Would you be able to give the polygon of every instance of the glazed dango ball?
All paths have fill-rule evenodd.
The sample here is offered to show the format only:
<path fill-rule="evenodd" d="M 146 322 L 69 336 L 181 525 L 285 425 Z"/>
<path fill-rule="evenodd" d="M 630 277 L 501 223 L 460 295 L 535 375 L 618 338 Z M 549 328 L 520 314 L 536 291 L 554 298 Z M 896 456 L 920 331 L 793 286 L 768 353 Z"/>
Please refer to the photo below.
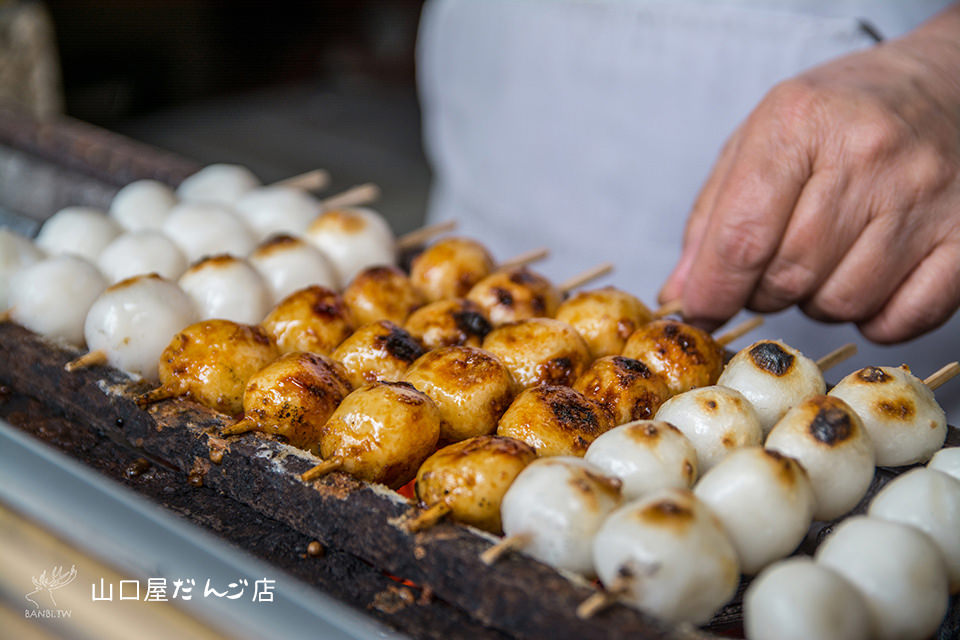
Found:
<path fill-rule="evenodd" d="M 109 287 L 91 304 L 84 323 L 84 334 L 88 348 L 92 351 L 103 350 L 110 365 L 153 382 L 158 380 L 158 362 L 171 339 L 178 331 L 198 320 L 197 312 L 190 298 L 174 283 L 152 274 L 125 279 Z"/>
<path fill-rule="evenodd" d="M 343 208 L 324 212 L 313 221 L 307 229 L 305 237 L 329 258 L 335 269 L 341 283 L 348 283 L 361 271 L 368 267 L 378 265 L 392 265 L 396 263 L 396 251 L 394 235 L 388 224 L 380 214 L 368 208 Z"/>
<path fill-rule="evenodd" d="M 122 228 L 104 212 L 90 207 L 73 206 L 62 209 L 45 221 L 36 237 L 36 246 L 50 255 L 72 254 L 95 262 L 101 251 L 121 233 Z"/>
<path fill-rule="evenodd" d="M 461 298 L 467 295 L 473 286 L 488 275 L 494 268 L 494 262 L 487 250 L 479 242 L 466 238 L 452 237 L 440 240 L 423 251 L 412 262 L 410 276 L 415 287 L 430 301 L 437 301 L 449 298 Z"/>
<path fill-rule="evenodd" d="M 220 318 L 248 324 L 260 323 L 270 308 L 271 296 L 264 278 L 244 259 L 229 255 L 218 255 L 201 260 L 190 267 L 179 279 L 178 284 L 193 300 L 201 319 Z"/>
<path fill-rule="evenodd" d="M 514 267 L 493 272 L 471 288 L 466 297 L 480 306 L 494 326 L 539 317 L 553 317 L 556 313 L 561 297 L 559 291 L 544 277 L 525 267 Z"/>
<path fill-rule="evenodd" d="M 122 234 L 116 237 L 100 254 L 97 260 L 97 265 L 110 282 L 114 283 L 135 276 L 154 273 L 168 279 L 177 280 L 187 268 L 187 261 L 180 249 L 165 235 L 158 231 L 142 230 Z"/>
<path fill-rule="evenodd" d="M 322 430 L 319 453 L 326 460 L 335 459 L 342 460 L 342 469 L 360 479 L 384 484 L 392 488 L 401 487 L 415 477 L 418 468 L 435 449 L 440 431 L 441 415 L 435 404 L 424 394 L 405 382 L 377 382 L 357 389 L 348 395 L 334 412 Z"/>
<path fill-rule="evenodd" d="M 814 396 L 792 408 L 774 427 L 766 439 L 765 447 L 796 459 L 808 473 L 816 499 L 815 519 L 831 520 L 847 513 L 854 508 L 866 493 L 874 477 L 875 467 L 874 447 L 859 417 L 844 401 L 830 396 Z"/>
<path fill-rule="evenodd" d="M 942 555 L 928 535 L 910 526 L 866 516 L 855 516 L 842 521 L 819 547 L 815 555 L 817 562 L 839 573 L 859 590 L 865 601 L 871 618 L 873 637 L 883 640 L 906 639 L 920 640 L 930 637 L 938 627 L 948 607 L 948 578 Z"/>
<path fill-rule="evenodd" d="M 340 365 L 323 355 L 294 351 L 278 358 L 250 377 L 243 394 L 244 422 L 254 425 L 260 432 L 282 436 L 293 446 L 315 452 L 318 447 L 322 428 L 342 401 L 352 390 Z"/>
<path fill-rule="evenodd" d="M 476 347 L 446 347 L 428 352 L 416 360 L 401 378 L 426 394 L 437 404 L 443 419 L 441 430 L 441 441 L 454 442 L 468 438 L 492 433 L 496 430 L 498 421 L 511 403 L 516 393 L 516 386 L 510 373 L 498 359 L 489 353 Z"/>
<path fill-rule="evenodd" d="M 164 350 L 159 361 L 160 389 L 145 395 L 143 401 L 179 396 L 187 396 L 204 405 L 227 414 L 236 415 L 243 411 L 243 397 L 248 379 L 279 356 L 276 345 L 260 327 L 241 324 L 221 319 L 213 319 L 192 324 L 175 335 Z"/>
<path fill-rule="evenodd" d="M 487 334 L 493 329 L 480 306 L 469 300 L 454 298 L 430 303 L 412 312 L 404 324 L 404 328 L 428 349 L 434 349 L 446 346 L 463 346 L 480 347 Z"/>
<path fill-rule="evenodd" d="M 552 385 L 541 385 L 527 389 L 520 393 L 501 418 L 497 428 L 497 434 L 518 439 L 533 447 L 539 456 L 583 456 L 589 446 L 597 437 L 611 428 L 610 420 L 604 409 L 569 387 Z"/>
<path fill-rule="evenodd" d="M 751 583 L 744 595 L 744 625 L 747 639 L 756 640 L 867 640 L 872 636 L 870 615 L 863 597 L 855 586 L 838 573 L 808 557 L 802 556 L 785 559 L 768 567 Z"/>
<path fill-rule="evenodd" d="M 718 385 L 712 385 L 694 389 L 672 397 L 661 406 L 655 416 L 656 420 L 668 422 L 678 428 L 691 442 L 696 450 L 699 469 L 701 474 L 705 473 L 733 451 L 742 447 L 762 445 L 763 434 L 759 419 L 751 404 L 737 391 Z"/>
<path fill-rule="evenodd" d="M 538 458 L 519 473 L 504 496 L 501 505 L 501 516 L 505 535 L 525 537 L 523 551 L 548 565 L 578 573 L 589 577 L 595 574 L 592 547 L 593 538 L 608 514 L 620 504 L 619 482 L 604 475 L 599 469 L 579 458 L 565 457 Z"/>
<path fill-rule="evenodd" d="M 692 487 L 698 476 L 696 451 L 688 439 L 670 423 L 647 420 L 638 420 L 614 428 L 602 434 L 588 447 L 584 459 L 598 467 L 605 473 L 622 481 L 622 493 L 625 499 L 639 498 L 652 491 L 665 488 L 678 488 L 687 489 Z"/>
<path fill-rule="evenodd" d="M 484 435 L 467 439 L 447 446 L 434 453 L 421 465 L 416 478 L 415 490 L 419 502 L 426 506 L 443 503 L 449 507 L 454 520 L 497 534 L 502 532 L 500 509 L 503 497 L 518 474 L 537 457 L 534 450 L 526 444 L 514 439 L 492 435 Z"/>
<path fill-rule="evenodd" d="M 242 195 L 261 185 L 260 180 L 247 168 L 240 165 L 221 163 L 206 166 L 182 181 L 176 190 L 176 195 L 183 201 L 195 203 L 208 203 L 224 205 L 232 205 L 238 201 Z"/>
<path fill-rule="evenodd" d="M 422 305 L 424 301 L 422 296 L 412 283 L 410 278 L 398 268 L 393 266 L 379 265 L 363 269 L 345 288 L 342 295 L 355 325 L 359 326 L 381 320 L 388 320 L 397 324 L 403 324 L 412 311 Z"/>
<path fill-rule="evenodd" d="M 733 597 L 739 580 L 737 556 L 718 519 L 690 491 L 679 489 L 660 489 L 617 509 L 603 523 L 592 542 L 597 574 L 608 589 L 614 588 L 622 602 L 669 622 L 706 623 L 720 607 Z"/>
<path fill-rule="evenodd" d="M 875 447 L 877 466 L 899 466 L 927 461 L 944 443 L 947 430 L 945 413 L 936 401 L 933 392 L 905 366 L 897 367 L 867 367 L 844 377 L 828 394 L 846 401 L 860 417 Z"/>
<path fill-rule="evenodd" d="M 573 384 L 573 388 L 604 407 L 611 416 L 614 424 L 622 424 L 636 420 L 651 419 L 670 394 L 667 386 L 661 377 L 640 361 L 620 356 L 604 356 L 594 361 L 590 366 Z"/>
<path fill-rule="evenodd" d="M 782 418 L 790 408 L 813 396 L 825 394 L 826 388 L 822 373 L 816 363 L 783 342 L 774 340 L 761 340 L 739 351 L 725 367 L 717 383 L 739 391 L 750 401 L 757 413 L 765 434 L 769 433 L 775 423 Z"/>
<path fill-rule="evenodd" d="M 261 325 L 273 338 L 282 352 L 307 351 L 328 355 L 353 332 L 348 311 L 341 297 L 334 291 L 322 286 L 315 285 L 296 291 L 283 300 L 268 313 Z"/>
<path fill-rule="evenodd" d="M 142 231 L 157 231 L 161 229 L 164 221 L 169 212 L 177 203 L 177 197 L 170 187 L 156 180 L 138 180 L 128 184 L 119 190 L 112 200 L 109 209 L 109 215 L 126 230 L 131 232 Z"/>
<path fill-rule="evenodd" d="M 723 367 L 723 350 L 709 334 L 691 325 L 671 320 L 658 320 L 643 325 L 628 338 L 621 355 L 640 360 L 663 378 L 672 394 L 679 394 L 694 388 L 715 384 Z"/>
<path fill-rule="evenodd" d="M 356 388 L 371 382 L 382 380 L 396 381 L 400 379 L 411 364 L 424 353 L 422 346 L 407 332 L 392 322 L 384 320 L 361 326 L 332 352 L 332 357 L 344 366 L 351 384 Z"/>
<path fill-rule="evenodd" d="M 584 372 L 590 361 L 589 351 L 582 337 L 571 327 L 565 323 L 549 318 L 533 318 L 500 326 L 489 333 L 483 343 L 483 348 L 496 356 L 505 364 L 521 387 L 528 388 L 539 384 L 570 385 Z"/>
<path fill-rule="evenodd" d="M 84 342 L 84 325 L 88 310 L 94 301 L 109 284 L 98 269 L 85 259 L 71 255 L 58 255 L 40 261 L 19 270 L 10 278 L 7 302 L 10 306 L 10 316 L 13 321 L 41 335 L 61 340 L 75 346 L 82 346 Z"/>
<path fill-rule="evenodd" d="M 653 319 L 651 312 L 639 299 L 630 294 L 613 287 L 606 287 L 599 289 L 579 292 L 560 304 L 556 314 L 556 318 L 571 325 L 584 337 L 594 358 L 621 354 L 627 340 L 636 330 Z"/>
<path fill-rule="evenodd" d="M 753 575 L 772 562 L 788 555 L 799 545 L 811 524 L 815 501 L 813 491 L 806 473 L 797 461 L 776 452 L 755 446 L 734 451 L 702 477 L 694 489 L 695 494 L 719 517 L 737 552 L 742 572 Z"/>
<path fill-rule="evenodd" d="M 323 253 L 312 245 L 301 239 L 288 235 L 274 236 L 260 244 L 250 255 L 248 259 L 264 278 L 270 290 L 273 305 L 278 304 L 289 296 L 302 289 L 316 285 L 335 290 L 339 289 L 339 282 L 333 266 Z"/>

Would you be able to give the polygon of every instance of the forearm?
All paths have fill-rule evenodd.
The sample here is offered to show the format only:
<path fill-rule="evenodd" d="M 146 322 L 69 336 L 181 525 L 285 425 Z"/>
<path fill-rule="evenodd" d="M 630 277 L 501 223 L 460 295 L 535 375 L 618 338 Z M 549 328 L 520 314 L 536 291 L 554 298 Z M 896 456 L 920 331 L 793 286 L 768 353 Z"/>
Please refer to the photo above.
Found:
<path fill-rule="evenodd" d="M 933 74 L 933 81 L 937 84 L 936 93 L 939 98 L 951 103 L 952 110 L 960 117 L 960 2 L 957 2 L 902 37 L 888 42 L 881 45 L 919 65 L 927 72 Z"/>

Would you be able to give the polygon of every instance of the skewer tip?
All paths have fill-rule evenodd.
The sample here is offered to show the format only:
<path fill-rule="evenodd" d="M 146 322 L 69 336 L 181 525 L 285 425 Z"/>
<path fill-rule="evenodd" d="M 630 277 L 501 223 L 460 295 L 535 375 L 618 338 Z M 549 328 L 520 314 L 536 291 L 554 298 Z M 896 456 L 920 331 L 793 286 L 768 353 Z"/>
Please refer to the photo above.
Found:
<path fill-rule="evenodd" d="M 653 319 L 660 319 L 672 315 L 682 315 L 683 309 L 683 303 L 681 299 L 677 299 L 666 303 L 653 312 Z"/>
<path fill-rule="evenodd" d="M 816 364 L 821 371 L 824 372 L 846 360 L 856 354 L 858 349 L 856 343 L 847 343 L 825 355 L 816 361 Z"/>
<path fill-rule="evenodd" d="M 89 352 L 67 363 L 64 367 L 66 371 L 71 372 L 92 366 L 106 364 L 107 362 L 107 354 L 103 349 L 89 351 Z"/>
<path fill-rule="evenodd" d="M 250 418 L 245 418 L 238 421 L 221 429 L 221 435 L 236 435 L 246 433 L 256 429 L 260 426 L 257 422 Z"/>
<path fill-rule="evenodd" d="M 338 458 L 332 458 L 322 462 L 301 474 L 300 479 L 304 482 L 308 482 L 334 471 L 338 469 L 342 466 L 343 461 Z"/>
<path fill-rule="evenodd" d="M 505 537 L 498 542 L 487 549 L 480 555 L 480 560 L 487 565 L 491 565 L 495 563 L 505 554 L 509 551 L 524 547 L 531 539 L 531 535 L 522 533 Z"/>
<path fill-rule="evenodd" d="M 447 502 L 438 502 L 431 505 L 425 509 L 416 511 L 411 517 L 404 522 L 403 527 L 408 533 L 414 533 L 433 526 L 453 510 Z"/>
<path fill-rule="evenodd" d="M 612 263 L 608 262 L 604 262 L 596 266 L 570 278 L 559 285 L 558 289 L 565 294 L 611 272 L 614 267 Z"/>
<path fill-rule="evenodd" d="M 960 362 L 955 361 L 947 364 L 924 380 L 924 384 L 932 390 L 937 389 L 945 383 L 960 374 Z"/>
<path fill-rule="evenodd" d="M 722 347 L 727 345 L 739 338 L 756 329 L 764 323 L 764 318 L 761 316 L 753 316 L 725 332 L 716 338 L 716 343 Z"/>

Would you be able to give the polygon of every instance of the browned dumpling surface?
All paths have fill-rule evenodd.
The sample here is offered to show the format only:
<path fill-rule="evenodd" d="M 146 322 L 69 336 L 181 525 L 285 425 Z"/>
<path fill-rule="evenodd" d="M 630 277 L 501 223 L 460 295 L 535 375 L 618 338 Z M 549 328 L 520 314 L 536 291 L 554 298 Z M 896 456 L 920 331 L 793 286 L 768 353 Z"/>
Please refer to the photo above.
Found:
<path fill-rule="evenodd" d="M 424 354 L 423 347 L 408 332 L 390 321 L 383 320 L 362 326 L 339 345 L 332 355 L 333 359 L 341 363 L 346 370 L 349 381 L 356 388 L 368 383 L 380 380 L 396 381 L 400 379 L 411 363 Z"/>
<path fill-rule="evenodd" d="M 496 356 L 505 364 L 521 387 L 527 388 L 540 384 L 571 385 L 583 373 L 590 361 L 589 350 L 583 339 L 571 326 L 557 320 L 546 318 L 534 318 L 505 325 L 493 330 L 484 340 L 483 348 Z"/>
<path fill-rule="evenodd" d="M 460 298 L 451 298 L 430 303 L 412 312 L 404 324 L 404 328 L 428 349 L 460 345 L 480 347 L 484 338 L 493 329 L 482 308 L 474 302 Z"/>
<path fill-rule="evenodd" d="M 482 435 L 449 445 L 432 454 L 421 466 L 417 474 L 415 488 L 418 499 L 424 507 L 444 502 L 450 509 L 452 519 L 497 534 L 502 533 L 500 507 L 503 496 L 519 472 L 537 457 L 534 448 L 514 438 L 490 435 Z"/>
<path fill-rule="evenodd" d="M 459 237 L 452 237 L 440 240 L 429 247 L 414 259 L 410 271 L 410 277 L 415 287 L 431 302 L 449 298 L 457 298 L 465 296 L 475 284 L 487 276 L 494 268 L 494 261 L 483 245 L 473 240 Z"/>
<path fill-rule="evenodd" d="M 377 382 L 357 389 L 346 397 L 322 429 L 320 452 L 323 459 L 342 459 L 342 469 L 360 479 L 385 484 L 392 488 L 399 488 L 414 478 L 418 468 L 435 449 L 440 431 L 440 412 L 430 398 L 406 382 Z"/>
<path fill-rule="evenodd" d="M 311 286 L 293 293 L 278 304 L 266 317 L 261 325 L 276 341 L 282 352 L 305 351 L 328 355 L 353 331 L 349 316 L 349 312 L 341 296 L 332 290 L 322 286 Z"/>
<path fill-rule="evenodd" d="M 454 442 L 475 436 L 489 434 L 495 431 L 498 421 L 515 396 L 516 386 L 511 374 L 504 364 L 490 353 L 474 347 L 457 346 L 442 348 L 426 353 L 413 363 L 402 378 L 434 400 L 440 410 L 443 421 L 441 428 L 441 441 Z"/>
<path fill-rule="evenodd" d="M 538 456 L 570 455 L 582 457 L 592 441 L 612 427 L 607 413 L 598 405 L 570 387 L 551 385 L 542 385 L 524 390 L 511 405 L 500 420 L 497 430 L 497 435 L 512 437 L 527 443 L 537 451 Z"/>
<path fill-rule="evenodd" d="M 604 407 L 610 415 L 615 426 L 636 420 L 652 419 L 657 410 L 671 395 L 664 379 L 641 361 L 621 356 L 606 356 L 596 360 L 574 383 L 573 388 Z"/>
<path fill-rule="evenodd" d="M 554 317 L 560 302 L 560 293 L 546 278 L 524 267 L 516 267 L 496 271 L 477 283 L 467 294 L 467 298 L 481 306 L 494 326 L 536 317 Z"/>
<path fill-rule="evenodd" d="M 657 320 L 644 325 L 630 336 L 623 350 L 623 356 L 640 360 L 663 377 L 673 395 L 693 388 L 715 384 L 723 368 L 723 351 L 710 334 L 694 326 L 672 320 Z"/>
<path fill-rule="evenodd" d="M 414 287 L 409 277 L 397 267 L 380 265 L 367 268 L 359 273 L 344 290 L 342 296 L 354 325 L 359 326 L 380 320 L 388 320 L 401 325 L 411 312 L 423 304 L 424 298 Z"/>
<path fill-rule="evenodd" d="M 620 354 L 627 340 L 634 331 L 653 319 L 651 312 L 638 298 L 614 287 L 606 287 L 598 289 L 579 292 L 561 303 L 555 318 L 573 326 L 586 341 L 594 358 Z"/>

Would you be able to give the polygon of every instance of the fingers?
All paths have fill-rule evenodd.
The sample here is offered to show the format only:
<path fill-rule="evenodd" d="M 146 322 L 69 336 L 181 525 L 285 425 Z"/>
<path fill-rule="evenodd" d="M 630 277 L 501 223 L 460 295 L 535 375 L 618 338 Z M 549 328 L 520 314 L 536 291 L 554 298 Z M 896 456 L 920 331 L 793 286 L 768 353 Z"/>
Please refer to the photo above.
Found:
<path fill-rule="evenodd" d="M 915 268 L 877 314 L 858 325 L 862 334 L 870 340 L 880 343 L 894 343 L 914 338 L 943 324 L 960 305 L 960 243 L 940 244 Z"/>

